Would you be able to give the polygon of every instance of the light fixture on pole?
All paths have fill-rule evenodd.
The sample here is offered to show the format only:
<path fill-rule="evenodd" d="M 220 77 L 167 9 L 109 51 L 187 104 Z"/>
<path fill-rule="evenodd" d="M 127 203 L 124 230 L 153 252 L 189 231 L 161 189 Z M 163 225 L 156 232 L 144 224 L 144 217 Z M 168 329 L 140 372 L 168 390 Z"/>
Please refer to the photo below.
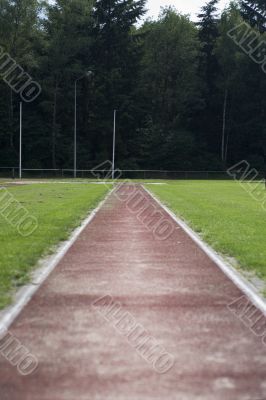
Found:
<path fill-rule="evenodd" d="M 77 176 L 77 85 L 78 81 L 79 81 L 85 77 L 90 78 L 93 74 L 93 72 L 91 71 L 87 71 L 87 72 L 77 79 L 75 80 L 74 99 L 75 97 L 74 103 L 75 101 L 74 108 L 75 108 L 74 113 L 74 178 L 78 177 Z"/>
<path fill-rule="evenodd" d="M 117 110 L 114 110 L 114 115 L 113 132 L 113 154 L 112 171 L 112 179 L 116 178 L 115 177 L 114 174 L 115 176 L 115 154 L 116 138 L 116 116 Z"/>
<path fill-rule="evenodd" d="M 19 178 L 22 179 L 22 114 L 23 110 L 22 107 L 23 103 L 21 101 L 20 103 L 20 131 L 19 148 Z"/>

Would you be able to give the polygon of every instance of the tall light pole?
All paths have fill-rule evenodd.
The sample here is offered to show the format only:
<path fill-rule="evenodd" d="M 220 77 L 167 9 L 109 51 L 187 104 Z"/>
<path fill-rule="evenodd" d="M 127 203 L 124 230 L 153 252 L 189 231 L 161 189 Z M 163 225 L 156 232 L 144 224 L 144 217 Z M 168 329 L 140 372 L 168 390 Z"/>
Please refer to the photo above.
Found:
<path fill-rule="evenodd" d="M 92 71 L 87 71 L 87 72 L 82 75 L 82 76 L 75 80 L 74 99 L 75 97 L 74 104 L 74 178 L 78 177 L 77 176 L 77 85 L 78 81 L 79 81 L 85 77 L 89 78 L 93 73 Z"/>
<path fill-rule="evenodd" d="M 115 154 L 116 138 L 116 116 L 117 110 L 114 110 L 114 115 L 113 132 L 113 154 L 112 171 L 112 179 L 116 178 L 114 177 L 115 173 Z"/>
<path fill-rule="evenodd" d="M 22 111 L 23 113 L 22 104 L 24 103 L 20 102 L 20 131 L 19 148 L 19 178 L 22 179 Z"/>

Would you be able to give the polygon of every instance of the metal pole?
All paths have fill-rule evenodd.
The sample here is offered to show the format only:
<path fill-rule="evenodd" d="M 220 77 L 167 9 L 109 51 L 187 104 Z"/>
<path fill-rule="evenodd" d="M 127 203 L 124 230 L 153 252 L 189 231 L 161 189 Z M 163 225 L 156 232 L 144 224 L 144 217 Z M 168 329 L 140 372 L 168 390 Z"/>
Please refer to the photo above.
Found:
<path fill-rule="evenodd" d="M 112 172 L 112 179 L 114 179 L 115 171 L 115 150 L 116 134 L 116 110 L 114 110 L 114 117 L 113 134 L 113 155 Z"/>
<path fill-rule="evenodd" d="M 22 102 L 20 102 L 20 133 L 19 150 L 19 178 L 22 179 L 22 113 L 23 111 L 22 106 Z"/>
<path fill-rule="evenodd" d="M 77 174 L 77 81 L 75 81 L 75 103 L 74 120 L 74 178 L 76 178 Z"/>

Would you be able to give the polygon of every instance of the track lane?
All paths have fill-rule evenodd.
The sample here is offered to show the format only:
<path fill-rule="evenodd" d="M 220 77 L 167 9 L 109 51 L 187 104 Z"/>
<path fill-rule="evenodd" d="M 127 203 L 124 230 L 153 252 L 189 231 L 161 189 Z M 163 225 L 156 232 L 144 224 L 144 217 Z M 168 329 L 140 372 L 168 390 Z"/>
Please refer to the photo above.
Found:
<path fill-rule="evenodd" d="M 167 240 L 156 240 L 152 231 L 131 210 L 127 202 L 121 200 L 113 193 L 30 302 L 13 324 L 10 331 L 39 358 L 39 366 L 34 374 L 24 377 L 20 376 L 15 368 L 0 356 L 0 400 L 66 400 L 70 399 L 103 400 L 146 400 L 150 399 L 187 400 L 209 400 L 213 399 L 252 400 L 266 398 L 266 345 L 226 308 L 232 300 L 241 296 L 241 292 L 206 255 L 178 225 Z M 117 332 L 112 323 L 108 323 L 92 305 L 99 297 L 111 295 L 113 300 L 122 305 L 122 310 L 131 314 L 174 358 L 174 365 L 167 373 L 159 374 L 138 353 L 128 342 L 127 338 Z M 143 189 L 138 187 L 150 204 L 159 207 Z M 161 208 L 159 208 L 165 219 L 172 223 L 170 216 Z M 125 187 L 120 187 L 120 198 L 125 198 Z"/>

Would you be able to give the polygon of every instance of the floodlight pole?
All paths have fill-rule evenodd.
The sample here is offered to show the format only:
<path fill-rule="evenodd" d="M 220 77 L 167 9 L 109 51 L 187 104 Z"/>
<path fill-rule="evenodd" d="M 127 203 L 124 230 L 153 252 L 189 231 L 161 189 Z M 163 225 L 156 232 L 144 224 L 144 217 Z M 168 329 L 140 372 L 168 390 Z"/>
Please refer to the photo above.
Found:
<path fill-rule="evenodd" d="M 116 116 L 117 110 L 114 110 L 114 116 L 113 133 L 113 154 L 112 171 L 112 179 L 116 178 L 115 177 L 114 174 L 115 176 L 115 153 L 116 137 Z"/>
<path fill-rule="evenodd" d="M 77 84 L 78 80 L 76 80 L 75 83 L 75 100 L 74 123 L 74 178 L 76 178 L 77 174 Z"/>
<path fill-rule="evenodd" d="M 22 106 L 23 104 L 24 103 L 20 102 L 20 131 L 19 148 L 19 179 L 22 179 L 22 114 L 23 110 Z"/>

